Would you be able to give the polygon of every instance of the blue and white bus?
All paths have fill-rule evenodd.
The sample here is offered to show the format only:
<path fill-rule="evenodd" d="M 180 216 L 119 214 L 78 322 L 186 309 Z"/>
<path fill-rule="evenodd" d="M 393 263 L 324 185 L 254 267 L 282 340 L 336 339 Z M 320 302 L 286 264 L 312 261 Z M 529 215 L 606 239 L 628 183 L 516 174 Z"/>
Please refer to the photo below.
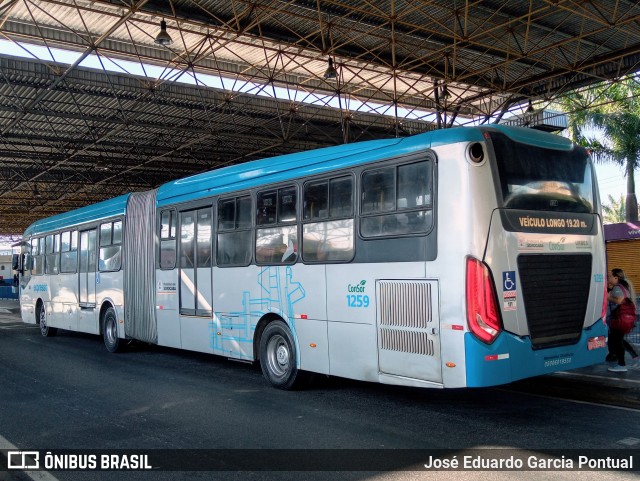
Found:
<path fill-rule="evenodd" d="M 588 152 L 559 136 L 528 129 L 490 126 L 440 130 L 408 137 L 349 144 L 233 165 L 171 182 L 151 191 L 131 194 L 37 221 L 25 231 L 19 257 L 22 321 L 39 325 L 44 337 L 62 329 L 102 335 L 108 351 L 119 351 L 129 339 L 259 363 L 267 380 L 278 389 L 293 388 L 310 372 L 389 384 L 429 387 L 488 386 L 602 362 L 606 353 L 604 241 L 596 180 Z"/>

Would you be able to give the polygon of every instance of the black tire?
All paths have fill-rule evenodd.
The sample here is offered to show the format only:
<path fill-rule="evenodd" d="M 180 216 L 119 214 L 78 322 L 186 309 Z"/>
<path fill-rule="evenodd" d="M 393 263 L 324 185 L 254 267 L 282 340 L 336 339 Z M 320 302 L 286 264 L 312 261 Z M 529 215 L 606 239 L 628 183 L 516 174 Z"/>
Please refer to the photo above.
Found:
<path fill-rule="evenodd" d="M 37 316 L 38 322 L 42 336 L 47 337 L 51 337 L 57 335 L 57 328 L 50 327 L 47 322 L 46 310 L 43 304 L 41 302 L 38 306 L 38 312 Z"/>
<path fill-rule="evenodd" d="M 271 385 L 276 388 L 286 390 L 293 389 L 301 385 L 305 379 L 305 373 L 301 371 L 297 368 L 297 354 L 293 337 L 288 327 L 285 322 L 278 320 L 270 323 L 263 332 L 260 341 L 260 362 L 262 371 L 264 376 Z"/>
<path fill-rule="evenodd" d="M 117 323 L 117 317 L 113 307 L 110 307 L 104 312 L 102 321 L 103 331 L 103 341 L 108 352 L 115 353 L 121 351 L 124 343 L 118 336 Z"/>

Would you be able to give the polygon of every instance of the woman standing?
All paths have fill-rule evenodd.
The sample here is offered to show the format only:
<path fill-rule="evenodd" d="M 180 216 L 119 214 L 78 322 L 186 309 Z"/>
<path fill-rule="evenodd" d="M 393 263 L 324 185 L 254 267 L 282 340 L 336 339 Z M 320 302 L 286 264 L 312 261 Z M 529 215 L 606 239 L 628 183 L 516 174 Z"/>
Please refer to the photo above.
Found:
<path fill-rule="evenodd" d="M 623 270 L 618 268 L 615 268 L 610 271 L 608 282 L 612 287 L 608 294 L 608 301 L 613 304 L 611 312 L 615 311 L 623 302 L 625 298 L 629 298 L 633 303 L 635 299 L 635 293 Z M 610 327 L 609 334 L 609 352 L 617 358 L 618 365 L 607 368 L 612 372 L 627 372 L 625 360 L 625 348 L 630 351 L 635 365 L 640 360 L 638 354 L 632 346 L 624 340 L 625 333 Z"/>

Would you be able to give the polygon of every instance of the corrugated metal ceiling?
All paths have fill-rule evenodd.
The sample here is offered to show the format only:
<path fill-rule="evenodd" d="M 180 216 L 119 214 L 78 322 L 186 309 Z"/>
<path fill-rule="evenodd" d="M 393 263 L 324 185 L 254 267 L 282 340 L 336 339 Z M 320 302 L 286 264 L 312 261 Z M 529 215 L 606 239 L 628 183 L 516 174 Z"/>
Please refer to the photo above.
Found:
<path fill-rule="evenodd" d="M 0 73 L 0 234 L 17 233 L 36 218 L 131 190 L 146 189 L 175 178 L 224 164 L 343 142 L 414 133 L 434 128 L 439 115 L 441 127 L 464 122 L 492 121 L 511 105 L 527 105 L 530 98 L 539 108 L 570 89 L 637 71 L 640 60 L 640 5 L 630 1 L 519 0 L 471 2 L 388 0 L 374 2 L 358 0 L 168 0 L 0 0 Z M 274 88 L 286 88 L 320 100 L 316 104 L 274 96 Z M 35 52 L 35 45 L 52 49 L 55 62 L 24 58 L 25 49 Z M 174 43 L 164 47 L 153 42 L 163 18 Z M 389 114 L 384 117 L 369 113 L 359 102 L 381 105 Z M 339 78 L 324 79 L 329 57 L 333 59 Z M 196 85 L 185 81 L 193 73 L 213 76 Z M 214 86 L 219 76 L 230 79 L 224 88 Z M 251 91 L 238 91 L 247 81 L 255 85 Z M 439 97 L 445 84 L 451 97 Z M 73 59 L 55 48 L 75 52 Z M 69 67 L 82 54 L 83 64 Z M 408 110 L 420 118 L 404 118 Z M 25 48 L 9 50 L 10 42 Z M 33 198 L 34 186 L 43 197 Z M 109 70 L 117 66 L 125 70 L 118 73 Z"/>

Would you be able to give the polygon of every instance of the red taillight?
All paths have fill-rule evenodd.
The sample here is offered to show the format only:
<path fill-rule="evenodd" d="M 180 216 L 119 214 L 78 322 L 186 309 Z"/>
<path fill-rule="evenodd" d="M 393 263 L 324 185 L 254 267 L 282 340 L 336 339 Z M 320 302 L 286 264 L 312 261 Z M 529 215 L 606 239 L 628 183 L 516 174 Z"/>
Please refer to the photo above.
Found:
<path fill-rule="evenodd" d="M 501 324 L 495 289 L 489 269 L 483 262 L 471 257 L 467 257 L 466 268 L 466 288 L 467 320 L 469 328 L 473 334 L 477 336 L 480 340 L 488 344 L 492 343 L 501 331 Z"/>
<path fill-rule="evenodd" d="M 606 323 L 607 305 L 608 299 L 606 287 L 605 286 L 604 292 L 602 309 L 601 318 L 606 325 Z"/>

